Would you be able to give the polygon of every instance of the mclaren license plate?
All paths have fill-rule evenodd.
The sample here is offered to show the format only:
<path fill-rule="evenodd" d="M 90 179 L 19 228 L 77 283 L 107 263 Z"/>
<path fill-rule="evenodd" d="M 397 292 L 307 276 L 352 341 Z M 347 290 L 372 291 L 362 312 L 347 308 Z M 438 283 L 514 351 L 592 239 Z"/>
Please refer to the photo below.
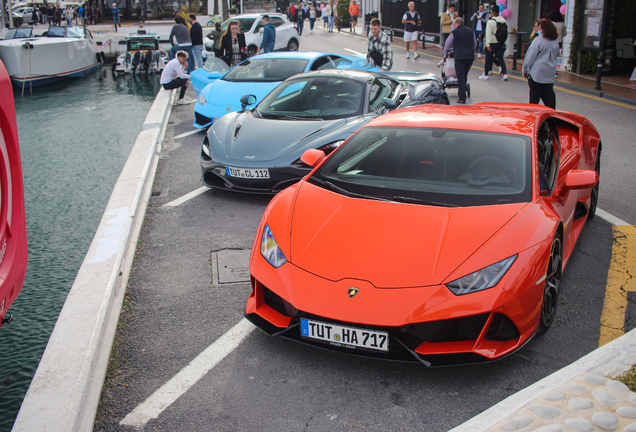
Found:
<path fill-rule="evenodd" d="M 330 345 L 353 349 L 360 348 L 377 351 L 388 352 L 389 336 L 387 332 L 349 327 L 339 325 L 331 323 L 325 323 L 317 321 L 305 319 L 301 319 L 301 337 L 325 342 Z"/>
<path fill-rule="evenodd" d="M 268 169 L 250 169 L 242 168 L 226 167 L 226 174 L 231 177 L 245 178 L 262 179 L 268 179 L 270 178 Z"/>

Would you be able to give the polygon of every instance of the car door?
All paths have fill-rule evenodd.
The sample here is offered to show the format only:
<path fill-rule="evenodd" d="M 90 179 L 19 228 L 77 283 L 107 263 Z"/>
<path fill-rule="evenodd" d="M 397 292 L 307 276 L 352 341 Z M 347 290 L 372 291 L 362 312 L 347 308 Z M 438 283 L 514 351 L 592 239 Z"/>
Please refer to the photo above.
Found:
<path fill-rule="evenodd" d="M 275 50 L 282 50 L 286 48 L 289 40 L 287 28 L 292 26 L 288 26 L 283 19 L 279 17 L 271 16 L 270 21 L 274 24 L 276 31 Z"/>
<path fill-rule="evenodd" d="M 251 38 L 250 36 L 251 41 L 250 43 L 254 45 L 258 48 L 260 48 L 262 42 L 263 36 L 262 30 L 265 25 L 262 18 L 258 18 L 258 19 L 253 28 L 250 32 Z"/>
<path fill-rule="evenodd" d="M 560 140 L 556 121 L 549 116 L 540 125 L 538 129 L 535 143 L 536 147 L 537 161 L 536 168 L 539 181 L 540 196 L 546 205 L 559 215 L 563 223 L 563 243 L 565 247 L 563 251 L 563 256 L 569 256 L 568 249 L 575 244 L 568 241 L 573 220 L 579 191 L 569 189 L 565 187 L 565 179 L 573 163 L 571 151 L 563 152 Z"/>

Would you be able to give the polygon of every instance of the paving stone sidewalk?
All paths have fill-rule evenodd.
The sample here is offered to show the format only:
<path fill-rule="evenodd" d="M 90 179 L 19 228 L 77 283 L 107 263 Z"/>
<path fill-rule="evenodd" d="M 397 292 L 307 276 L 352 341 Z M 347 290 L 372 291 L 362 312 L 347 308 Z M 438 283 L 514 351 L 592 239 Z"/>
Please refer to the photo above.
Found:
<path fill-rule="evenodd" d="M 636 329 L 601 347 L 568 366 L 515 394 L 454 429 L 450 432 L 499 432 L 503 431 L 546 432 L 578 431 L 582 432 L 609 431 L 636 432 L 636 394 L 621 382 L 611 379 L 630 369 L 636 362 Z"/>

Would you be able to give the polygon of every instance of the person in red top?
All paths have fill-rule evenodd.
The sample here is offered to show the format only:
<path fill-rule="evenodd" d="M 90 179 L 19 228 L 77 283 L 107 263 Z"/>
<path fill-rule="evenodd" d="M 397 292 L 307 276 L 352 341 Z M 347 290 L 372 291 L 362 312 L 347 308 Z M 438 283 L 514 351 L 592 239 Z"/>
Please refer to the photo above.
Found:
<path fill-rule="evenodd" d="M 357 0 L 352 0 L 352 2 L 349 7 L 349 12 L 351 17 L 352 27 L 352 32 L 354 33 L 356 32 L 355 27 L 356 29 L 358 17 L 360 13 L 360 8 L 356 1 Z"/>
<path fill-rule="evenodd" d="M 293 4 L 292 3 L 290 7 L 291 17 L 291 21 L 294 22 L 295 22 L 296 12 L 296 6 Z"/>

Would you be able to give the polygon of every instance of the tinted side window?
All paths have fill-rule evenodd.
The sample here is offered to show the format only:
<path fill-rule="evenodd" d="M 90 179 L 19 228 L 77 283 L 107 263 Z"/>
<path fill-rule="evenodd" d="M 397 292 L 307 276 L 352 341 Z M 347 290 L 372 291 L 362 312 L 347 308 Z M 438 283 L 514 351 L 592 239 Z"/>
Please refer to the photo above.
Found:
<path fill-rule="evenodd" d="M 556 125 L 552 120 L 546 120 L 540 126 L 537 138 L 537 149 L 538 163 L 540 186 L 540 190 L 551 194 L 553 190 L 557 174 L 560 155 L 560 145 Z"/>
<path fill-rule="evenodd" d="M 376 111 L 382 109 L 384 106 L 382 102 L 383 98 L 392 98 L 396 84 L 392 81 L 385 79 L 380 78 L 375 80 L 371 86 L 369 98 L 369 111 Z"/>
<path fill-rule="evenodd" d="M 272 22 L 276 28 L 284 24 L 284 22 L 281 18 L 275 17 L 270 17 L 270 22 Z"/>

